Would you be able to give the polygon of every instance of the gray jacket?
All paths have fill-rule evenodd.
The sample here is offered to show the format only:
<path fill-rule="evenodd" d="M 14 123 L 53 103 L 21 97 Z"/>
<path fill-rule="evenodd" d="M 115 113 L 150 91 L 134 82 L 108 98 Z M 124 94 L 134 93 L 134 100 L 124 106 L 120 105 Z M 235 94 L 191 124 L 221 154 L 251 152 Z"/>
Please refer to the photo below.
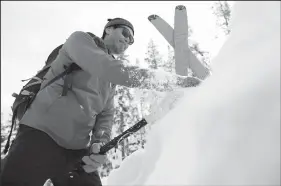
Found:
<path fill-rule="evenodd" d="M 30 126 L 45 132 L 57 142 L 61 146 L 68 149 L 80 149 L 88 147 L 90 140 L 90 134 L 92 129 L 96 135 L 92 136 L 92 140 L 109 141 L 112 127 L 114 112 L 114 99 L 115 88 L 114 84 L 130 87 L 136 87 L 141 86 L 139 79 L 149 77 L 149 71 L 132 66 L 125 66 L 122 61 L 116 60 L 104 50 L 99 47 L 90 35 L 80 31 L 76 31 L 65 42 L 58 55 L 51 65 L 51 68 L 45 76 L 46 80 L 42 84 L 41 88 L 50 80 L 62 72 L 65 66 L 69 66 L 71 63 L 75 63 L 83 69 L 71 73 L 72 83 L 72 89 L 68 91 L 67 96 L 61 96 L 62 88 L 64 82 L 63 78 L 60 79 L 43 89 L 39 91 L 35 99 L 23 117 L 20 123 Z"/>

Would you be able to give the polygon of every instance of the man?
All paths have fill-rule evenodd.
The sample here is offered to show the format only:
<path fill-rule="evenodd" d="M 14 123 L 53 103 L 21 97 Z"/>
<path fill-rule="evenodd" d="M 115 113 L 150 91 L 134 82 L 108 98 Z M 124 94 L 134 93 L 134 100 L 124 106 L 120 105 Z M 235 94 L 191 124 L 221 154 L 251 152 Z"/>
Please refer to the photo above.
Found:
<path fill-rule="evenodd" d="M 142 69 L 135 66 L 126 66 L 122 61 L 114 59 L 113 54 L 122 54 L 134 41 L 134 26 L 128 21 L 121 18 L 110 19 L 105 26 L 103 35 L 101 39 L 92 34 L 79 31 L 75 32 L 66 40 L 57 57 L 53 62 L 51 68 L 45 76 L 45 80 L 42 84 L 41 89 L 20 122 L 19 131 L 15 140 L 10 149 L 1 177 L 1 182 L 3 186 L 10 185 L 17 186 L 21 185 L 36 186 L 41 186 L 50 177 L 55 185 L 63 185 L 60 180 L 61 176 L 72 170 L 81 159 L 84 163 L 83 168 L 85 171 L 81 176 L 81 182 L 77 183 L 82 186 L 93 186 L 102 185 L 96 169 L 104 163 L 106 156 L 97 154 L 101 145 L 109 141 L 110 137 L 114 112 L 114 108 L 113 101 L 116 84 L 131 87 L 141 87 L 143 82 L 148 82 L 150 78 L 157 80 L 157 71 L 151 71 L 147 69 Z M 44 87 L 50 80 L 62 72 L 68 66 L 74 63 L 82 69 L 71 73 L 69 77 L 71 84 L 66 95 L 62 94 L 66 78 L 61 78 L 48 86 Z M 200 83 L 200 79 L 188 77 L 178 77 L 178 83 L 185 87 L 194 86 Z M 158 85 L 156 80 L 151 84 L 157 89 Z M 167 75 L 167 78 L 172 79 L 174 75 Z"/>

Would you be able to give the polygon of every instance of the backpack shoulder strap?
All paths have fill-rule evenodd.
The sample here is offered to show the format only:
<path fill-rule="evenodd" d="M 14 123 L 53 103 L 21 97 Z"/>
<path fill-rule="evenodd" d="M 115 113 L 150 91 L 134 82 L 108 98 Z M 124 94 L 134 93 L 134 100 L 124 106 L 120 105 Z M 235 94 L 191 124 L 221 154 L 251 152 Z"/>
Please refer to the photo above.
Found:
<path fill-rule="evenodd" d="M 81 68 L 75 63 L 73 63 L 67 67 L 63 72 L 56 76 L 52 79 L 46 84 L 40 89 L 42 89 L 46 88 L 48 86 L 59 79 L 67 75 L 76 70 L 81 70 Z M 64 86 L 64 89 L 66 88 L 68 88 Z M 63 90 L 64 93 L 66 90 Z M 66 84 L 66 83 L 67 82 L 63 83 Z"/>

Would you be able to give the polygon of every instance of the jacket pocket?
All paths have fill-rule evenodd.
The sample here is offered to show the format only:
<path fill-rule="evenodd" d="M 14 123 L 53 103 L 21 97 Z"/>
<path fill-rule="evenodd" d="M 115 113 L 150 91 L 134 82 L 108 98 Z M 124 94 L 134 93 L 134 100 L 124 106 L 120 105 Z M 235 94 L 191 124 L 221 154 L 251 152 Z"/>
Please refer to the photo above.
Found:
<path fill-rule="evenodd" d="M 74 122 L 81 123 L 85 122 L 88 118 L 88 117 L 84 110 L 83 106 L 80 105 L 71 91 L 70 90 L 66 96 L 57 95 L 48 106 L 46 110 L 49 114 L 56 115 L 60 114 L 61 116 L 62 117 L 71 118 L 76 121 Z"/>

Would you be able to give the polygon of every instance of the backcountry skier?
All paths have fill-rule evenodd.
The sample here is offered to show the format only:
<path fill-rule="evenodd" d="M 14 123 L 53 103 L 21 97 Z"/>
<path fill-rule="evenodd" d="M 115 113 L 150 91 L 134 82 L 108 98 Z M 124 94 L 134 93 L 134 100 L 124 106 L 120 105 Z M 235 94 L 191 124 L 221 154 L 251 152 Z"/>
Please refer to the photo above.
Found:
<path fill-rule="evenodd" d="M 58 181 L 59 176 L 67 172 L 73 168 L 76 162 L 82 159 L 85 164 L 83 167 L 85 172 L 82 177 L 80 185 L 87 186 L 97 186 L 102 184 L 96 169 L 104 163 L 106 156 L 97 154 L 101 145 L 109 141 L 113 122 L 114 108 L 113 101 L 115 89 L 115 85 L 120 85 L 130 87 L 141 87 L 143 82 L 148 82 L 152 83 L 152 87 L 157 88 L 159 84 L 156 77 L 158 72 L 129 65 L 125 65 L 123 61 L 115 59 L 113 55 L 123 53 L 128 47 L 134 43 L 134 26 L 128 21 L 121 18 L 108 19 L 110 21 L 105 25 L 103 34 L 101 38 L 89 33 L 78 31 L 72 33 L 63 45 L 54 61 L 51 63 L 51 68 L 46 74 L 40 90 L 20 121 L 18 133 L 8 153 L 4 167 L 1 174 L 1 186 L 7 186 L 11 185 L 16 186 L 28 185 L 29 186 L 41 186 L 48 178 L 52 179 L 54 185 L 60 185 Z M 177 82 L 174 86 L 189 87 L 198 85 L 202 80 L 192 77 L 177 76 Z M 68 77 L 62 78 L 45 87 L 44 86 L 52 79 L 73 63 L 75 63 L 81 70 L 72 72 Z M 168 73 L 167 78 L 174 79 L 174 75 Z M 68 79 L 70 83 L 65 87 L 65 80 Z M 61 93 L 67 91 L 66 95 Z M 152 77 L 153 81 L 149 81 Z"/>

